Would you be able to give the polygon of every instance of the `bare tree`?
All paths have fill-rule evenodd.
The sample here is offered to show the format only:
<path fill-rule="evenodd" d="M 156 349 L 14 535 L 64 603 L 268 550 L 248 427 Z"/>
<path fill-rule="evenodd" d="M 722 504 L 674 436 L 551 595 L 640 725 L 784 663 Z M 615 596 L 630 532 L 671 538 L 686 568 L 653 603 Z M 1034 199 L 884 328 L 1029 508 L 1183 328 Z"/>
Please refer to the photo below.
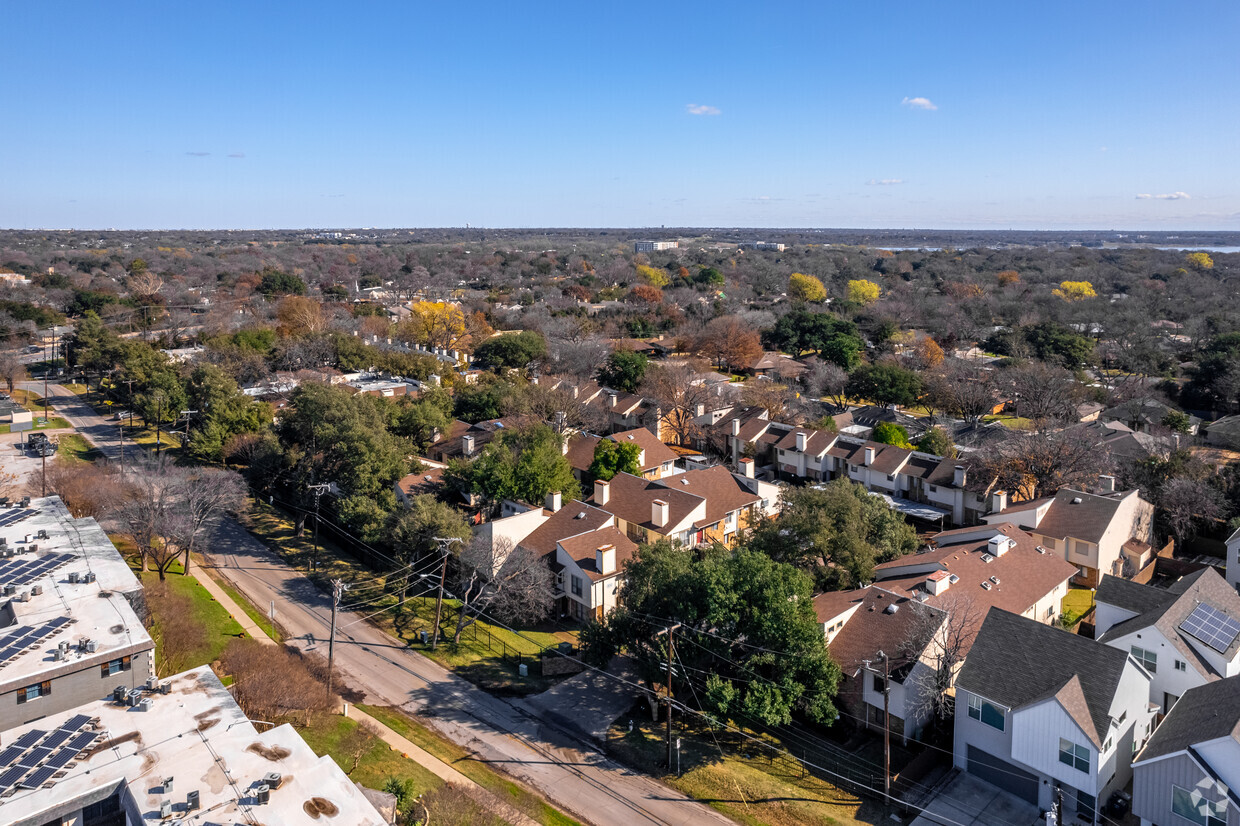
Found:
<path fill-rule="evenodd" d="M 800 380 L 808 395 L 815 398 L 825 398 L 841 410 L 847 407 L 846 390 L 848 375 L 844 369 L 833 363 L 814 357 L 808 361 L 809 369 L 802 374 Z"/>
<path fill-rule="evenodd" d="M 1163 486 L 1158 496 L 1158 504 L 1174 534 L 1177 545 L 1181 546 L 1195 535 L 1199 522 L 1213 522 L 1222 518 L 1225 513 L 1222 497 L 1216 489 L 1204 481 L 1186 477 L 1178 477 L 1170 480 Z"/>
<path fill-rule="evenodd" d="M 648 369 L 641 388 L 642 393 L 656 402 L 661 415 L 660 427 L 663 432 L 670 435 L 675 444 L 682 445 L 690 444 L 700 431 L 696 418 L 700 407 L 703 413 L 712 400 L 710 388 L 704 383 L 695 379 L 696 371 L 690 363 L 673 364 L 655 364 Z"/>
<path fill-rule="evenodd" d="M 235 678 L 233 690 L 235 698 L 250 719 L 269 719 L 283 715 L 296 714 L 301 716 L 304 724 L 308 724 L 313 714 L 329 709 L 331 701 L 323 690 L 323 683 L 308 660 L 287 648 L 262 644 L 255 640 L 238 640 L 230 645 L 222 658 L 222 669 Z"/>
<path fill-rule="evenodd" d="M 1032 361 L 1009 369 L 1001 375 L 1015 396 L 1017 413 L 1032 421 L 1036 430 L 1043 432 L 1058 425 L 1076 420 L 1074 396 L 1076 385 L 1069 371 L 1038 361 Z"/>
<path fill-rule="evenodd" d="M 462 632 L 484 614 L 508 623 L 523 623 L 535 621 L 547 615 L 553 602 L 551 570 L 541 555 L 522 546 L 515 547 L 504 537 L 491 544 L 477 539 L 465 547 L 456 558 L 453 591 L 460 604 L 453 640 L 458 645 Z"/>
<path fill-rule="evenodd" d="M 913 668 L 906 686 L 906 714 L 915 717 L 930 715 L 940 720 L 952 717 L 954 703 L 950 694 L 958 671 L 981 626 L 985 614 L 978 604 L 962 595 L 949 593 L 935 599 L 933 606 L 927 604 L 916 606 L 913 620 L 903 642 L 903 648 L 919 657 L 924 669 Z"/>
<path fill-rule="evenodd" d="M 992 411 L 996 403 L 996 393 L 993 372 L 975 361 L 953 359 L 946 362 L 936 371 L 926 377 L 928 400 L 935 407 L 974 422 Z"/>
<path fill-rule="evenodd" d="M 381 742 L 376 727 L 368 721 L 362 720 L 340 739 L 340 751 L 349 759 L 350 767 L 346 773 L 351 774 L 356 771 L 361 761 L 375 746 Z"/>
<path fill-rule="evenodd" d="M 27 371 L 15 353 L 7 353 L 0 356 L 0 380 L 4 381 L 8 393 L 12 394 L 16 384 L 27 379 Z"/>
<path fill-rule="evenodd" d="M 190 557 L 199 536 L 208 523 L 223 513 L 242 509 L 246 503 L 247 489 L 241 477 L 235 472 L 216 468 L 192 467 L 177 470 L 179 478 L 173 491 L 179 516 L 174 522 L 176 543 L 183 549 L 183 572 L 189 574 Z"/>
<path fill-rule="evenodd" d="M 973 454 L 970 485 L 999 489 L 1033 498 L 1049 495 L 1066 486 L 1082 486 L 1096 479 L 1098 475 L 1109 469 L 1109 458 L 1088 428 L 1077 427 L 1044 434 L 1016 431 L 1004 441 Z"/>
<path fill-rule="evenodd" d="M 695 343 L 695 351 L 701 356 L 708 359 L 717 367 L 721 369 L 737 370 L 746 368 L 762 355 L 762 347 L 757 331 L 738 316 L 722 316 L 714 319 L 707 324 Z"/>

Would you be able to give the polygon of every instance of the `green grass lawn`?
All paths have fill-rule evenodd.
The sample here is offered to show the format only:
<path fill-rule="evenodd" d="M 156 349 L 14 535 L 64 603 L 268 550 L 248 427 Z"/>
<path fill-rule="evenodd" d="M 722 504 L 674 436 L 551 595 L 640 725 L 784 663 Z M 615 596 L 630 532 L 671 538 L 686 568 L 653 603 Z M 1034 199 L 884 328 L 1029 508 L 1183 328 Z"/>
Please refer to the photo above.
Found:
<path fill-rule="evenodd" d="M 88 393 L 87 385 L 75 383 L 63 383 L 62 386 L 74 393 L 76 395 L 82 395 Z"/>
<path fill-rule="evenodd" d="M 1000 414 L 984 416 L 981 421 L 988 423 L 995 422 L 1000 422 L 1009 428 L 1016 430 L 1029 430 L 1032 426 L 1032 420 L 1026 418 Z"/>
<path fill-rule="evenodd" d="M 77 433 L 61 434 L 57 440 L 59 447 L 57 452 L 58 460 L 63 463 L 72 464 L 94 461 L 100 454 L 84 437 Z"/>
<path fill-rule="evenodd" d="M 388 585 L 386 576 L 367 567 L 321 534 L 317 570 L 310 572 L 310 566 L 316 555 L 311 530 L 296 538 L 293 523 L 284 513 L 258 501 L 243 518 L 243 524 L 292 566 L 305 572 L 325 589 L 328 581 L 338 578 L 353 586 L 350 598 L 356 602 L 364 602 L 374 624 L 478 685 L 493 692 L 517 695 L 539 693 L 555 683 L 542 677 L 537 663 L 532 661 L 527 678 L 519 676 L 515 658 L 518 653 L 531 659 L 544 648 L 564 641 L 575 642 L 575 632 L 543 627 L 521 631 L 520 635 L 483 621 L 466 631 L 459 646 L 447 644 L 453 633 L 457 604 L 455 600 L 445 599 L 440 644 L 435 652 L 420 642 L 420 631 L 433 627 L 434 597 L 410 597 L 403 609 L 394 610 L 399 597 L 393 592 L 399 583 Z"/>
<path fill-rule="evenodd" d="M 1091 589 L 1083 588 L 1070 588 L 1062 602 L 1061 615 L 1061 624 L 1065 627 L 1070 628 L 1075 625 L 1078 620 L 1094 606 L 1094 594 Z"/>
<path fill-rule="evenodd" d="M 414 761 L 403 756 L 378 738 L 361 757 L 356 770 L 352 770 L 353 757 L 341 747 L 350 733 L 358 727 L 358 721 L 343 716 L 320 714 L 313 717 L 309 726 L 299 727 L 298 732 L 317 755 L 329 755 L 352 780 L 373 789 L 382 790 L 388 778 L 411 779 L 416 787 L 415 794 L 429 792 L 440 787 L 444 783 L 437 776 Z"/>
<path fill-rule="evenodd" d="M 278 626 L 273 624 L 268 615 L 256 606 L 245 596 L 222 577 L 214 576 L 208 571 L 204 571 L 204 575 L 211 576 L 217 586 L 227 594 L 246 614 L 249 618 L 271 638 L 277 642 L 283 642 L 283 634 Z M 195 565 L 201 565 L 201 561 L 195 556 Z"/>
<path fill-rule="evenodd" d="M 174 563 L 162 585 L 156 571 L 136 572 L 143 584 L 152 618 L 151 633 L 156 643 L 158 655 L 163 664 L 162 673 L 176 673 L 217 661 L 232 641 L 245 636 L 243 629 L 194 577 L 182 575 L 180 565 Z M 179 624 L 187 618 L 201 630 L 200 634 L 171 631 L 165 625 Z M 166 612 L 176 612 L 176 617 L 165 617 Z"/>
<path fill-rule="evenodd" d="M 803 768 L 797 760 L 776 753 L 719 726 L 713 733 L 696 719 L 682 720 L 674 726 L 673 737 L 681 738 L 681 776 L 668 772 L 664 764 L 666 753 L 663 725 L 650 723 L 649 714 L 635 711 L 633 717 L 637 724 L 630 733 L 626 724 L 614 726 L 609 733 L 608 750 L 622 761 L 655 776 L 689 796 L 702 801 L 740 823 L 755 826 L 847 826 L 883 823 L 883 805 L 870 799 L 860 797 Z M 804 759 L 822 766 L 839 762 L 840 757 L 827 758 L 811 746 Z M 881 789 L 881 754 L 878 763 L 871 771 Z M 873 757 L 858 754 L 856 762 L 864 767 Z M 804 746 L 783 743 L 800 755 Z M 758 739 L 779 743 L 772 738 L 764 736 Z"/>
<path fill-rule="evenodd" d="M 397 709 L 362 705 L 363 711 L 444 762 L 515 808 L 546 826 L 581 826 L 578 822 L 547 803 L 534 793 L 476 759 L 465 750 L 417 722 Z"/>

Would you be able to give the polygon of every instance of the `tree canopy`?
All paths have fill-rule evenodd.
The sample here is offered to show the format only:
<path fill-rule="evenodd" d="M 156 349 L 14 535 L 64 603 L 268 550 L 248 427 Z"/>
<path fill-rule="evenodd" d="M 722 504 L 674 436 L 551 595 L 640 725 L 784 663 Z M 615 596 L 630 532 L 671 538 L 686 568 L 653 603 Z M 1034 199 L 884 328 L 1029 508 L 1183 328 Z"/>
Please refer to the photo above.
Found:
<path fill-rule="evenodd" d="M 788 296 L 794 300 L 813 303 L 819 303 L 825 300 L 827 296 L 827 291 L 821 280 L 814 276 L 794 271 L 789 277 Z"/>
<path fill-rule="evenodd" d="M 548 493 L 561 492 L 565 500 L 580 498 L 580 487 L 562 450 L 562 437 L 545 424 L 536 424 L 525 428 L 501 430 L 474 459 L 452 461 L 444 475 L 445 483 L 462 492 L 480 495 L 493 505 L 509 499 L 535 505 L 543 504 Z"/>
<path fill-rule="evenodd" d="M 475 364 L 483 368 L 524 368 L 532 363 L 546 358 L 548 350 L 546 340 L 541 333 L 526 330 L 515 334 L 499 335 L 489 339 L 477 347 L 474 352 Z"/>
<path fill-rule="evenodd" d="M 920 376 L 912 371 L 892 364 L 873 364 L 860 366 L 850 375 L 846 390 L 847 395 L 853 398 L 867 400 L 880 405 L 911 405 L 916 403 L 922 389 Z"/>
<path fill-rule="evenodd" d="M 609 481 L 618 473 L 622 472 L 638 476 L 640 472 L 638 461 L 642 450 L 637 444 L 617 442 L 611 439 L 603 438 L 596 444 L 592 462 L 587 472 L 593 479 Z"/>
<path fill-rule="evenodd" d="M 604 386 L 624 392 L 635 392 L 642 382 L 648 366 L 648 359 L 646 355 L 628 350 L 616 350 L 608 358 L 599 370 L 598 379 Z"/>

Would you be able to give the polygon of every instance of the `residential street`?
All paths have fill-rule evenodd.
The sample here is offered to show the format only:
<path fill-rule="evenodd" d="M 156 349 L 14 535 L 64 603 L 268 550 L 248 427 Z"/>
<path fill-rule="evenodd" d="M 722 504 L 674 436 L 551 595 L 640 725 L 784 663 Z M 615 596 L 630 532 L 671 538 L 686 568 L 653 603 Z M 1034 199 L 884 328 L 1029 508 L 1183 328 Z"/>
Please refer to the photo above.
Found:
<path fill-rule="evenodd" d="M 583 741 L 550 726 L 527 710 L 536 706 L 512 703 L 489 695 L 364 622 L 357 614 L 342 611 L 338 618 L 336 663 L 353 688 L 365 694 L 367 703 L 396 705 L 421 716 L 452 740 L 532 786 L 556 804 L 582 820 L 600 826 L 628 826 L 632 824 L 725 824 L 733 821 L 662 784 L 613 763 Z M 234 520 L 220 520 L 209 544 L 208 561 L 262 609 L 274 601 L 277 621 L 300 647 L 326 655 L 326 640 L 330 623 L 330 599 L 301 574 L 288 568 Z M 55 408 L 113 461 L 118 457 L 117 427 L 77 400 L 70 391 L 55 385 L 49 387 Z M 594 727 L 597 721 L 585 721 L 583 728 Z"/>

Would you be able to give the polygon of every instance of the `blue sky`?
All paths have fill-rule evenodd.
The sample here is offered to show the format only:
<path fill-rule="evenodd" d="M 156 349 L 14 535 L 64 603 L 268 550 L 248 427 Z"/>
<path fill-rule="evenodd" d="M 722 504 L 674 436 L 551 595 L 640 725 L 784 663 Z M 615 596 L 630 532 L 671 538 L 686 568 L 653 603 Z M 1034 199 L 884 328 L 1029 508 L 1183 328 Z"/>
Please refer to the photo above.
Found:
<path fill-rule="evenodd" d="M 1103 2 L 599 3 L 577 2 L 490 3 L 19 3 L 2 5 L 7 33 L 0 94 L 7 121 L 0 131 L 0 227 L 233 228 L 360 226 L 733 226 L 1240 229 L 1240 4 L 1230 0 L 1183 3 Z"/>

